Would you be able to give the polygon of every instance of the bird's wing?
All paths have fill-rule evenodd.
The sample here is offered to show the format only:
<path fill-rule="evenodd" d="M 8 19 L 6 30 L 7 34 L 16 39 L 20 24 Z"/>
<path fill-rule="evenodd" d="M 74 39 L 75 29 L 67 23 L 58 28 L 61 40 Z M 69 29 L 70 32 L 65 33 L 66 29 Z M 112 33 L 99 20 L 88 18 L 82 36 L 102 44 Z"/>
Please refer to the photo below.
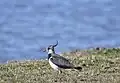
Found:
<path fill-rule="evenodd" d="M 51 60 L 52 62 L 59 67 L 64 68 L 72 68 L 73 66 L 73 64 L 69 62 L 70 61 L 65 58 L 61 56 L 55 56 L 57 55 L 53 56 L 52 55 Z"/>

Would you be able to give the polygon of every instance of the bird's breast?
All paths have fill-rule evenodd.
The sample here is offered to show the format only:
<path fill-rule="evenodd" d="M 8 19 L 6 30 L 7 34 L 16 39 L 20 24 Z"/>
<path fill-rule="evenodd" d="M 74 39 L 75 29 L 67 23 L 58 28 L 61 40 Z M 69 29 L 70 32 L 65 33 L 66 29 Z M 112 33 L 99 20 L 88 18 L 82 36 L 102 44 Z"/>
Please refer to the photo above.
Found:
<path fill-rule="evenodd" d="M 49 60 L 50 67 L 51 66 L 54 70 L 58 70 L 60 68 L 56 65 L 50 60 L 51 58 Z"/>

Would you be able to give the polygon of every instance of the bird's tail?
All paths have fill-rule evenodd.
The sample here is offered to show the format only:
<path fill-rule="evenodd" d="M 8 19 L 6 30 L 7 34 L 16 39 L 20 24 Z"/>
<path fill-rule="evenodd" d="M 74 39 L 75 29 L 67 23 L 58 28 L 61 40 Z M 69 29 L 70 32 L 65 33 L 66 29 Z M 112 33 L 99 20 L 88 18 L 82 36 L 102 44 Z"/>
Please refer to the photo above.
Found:
<path fill-rule="evenodd" d="M 74 69 L 81 70 L 82 70 L 82 67 L 78 66 L 80 67 L 74 67 Z"/>

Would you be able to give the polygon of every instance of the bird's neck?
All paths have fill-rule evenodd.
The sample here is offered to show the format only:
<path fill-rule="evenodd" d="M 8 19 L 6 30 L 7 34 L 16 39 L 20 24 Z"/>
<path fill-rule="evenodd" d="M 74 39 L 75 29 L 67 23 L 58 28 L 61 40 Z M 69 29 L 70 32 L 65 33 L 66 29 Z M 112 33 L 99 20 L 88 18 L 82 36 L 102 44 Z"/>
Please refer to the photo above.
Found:
<path fill-rule="evenodd" d="M 48 59 L 53 55 L 51 54 L 55 54 L 55 51 L 51 49 L 49 49 L 48 52 Z"/>
<path fill-rule="evenodd" d="M 51 54 L 52 53 L 48 54 L 48 61 L 49 59 L 52 55 L 53 54 Z"/>

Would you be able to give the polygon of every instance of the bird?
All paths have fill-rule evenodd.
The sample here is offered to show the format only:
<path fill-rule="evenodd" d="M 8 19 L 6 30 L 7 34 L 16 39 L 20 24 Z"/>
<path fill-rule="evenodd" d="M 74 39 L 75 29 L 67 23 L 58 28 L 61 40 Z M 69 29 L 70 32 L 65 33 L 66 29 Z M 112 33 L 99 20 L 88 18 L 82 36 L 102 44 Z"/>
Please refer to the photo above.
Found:
<path fill-rule="evenodd" d="M 54 45 L 50 45 L 46 48 L 44 50 L 42 49 L 43 52 L 47 52 L 48 54 L 48 60 L 51 67 L 55 70 L 68 69 L 73 69 L 82 70 L 82 67 L 77 67 L 72 64 L 69 60 L 62 56 L 58 54 L 56 54 L 55 49 L 55 48 L 58 44 L 58 40 L 57 43 Z"/>

